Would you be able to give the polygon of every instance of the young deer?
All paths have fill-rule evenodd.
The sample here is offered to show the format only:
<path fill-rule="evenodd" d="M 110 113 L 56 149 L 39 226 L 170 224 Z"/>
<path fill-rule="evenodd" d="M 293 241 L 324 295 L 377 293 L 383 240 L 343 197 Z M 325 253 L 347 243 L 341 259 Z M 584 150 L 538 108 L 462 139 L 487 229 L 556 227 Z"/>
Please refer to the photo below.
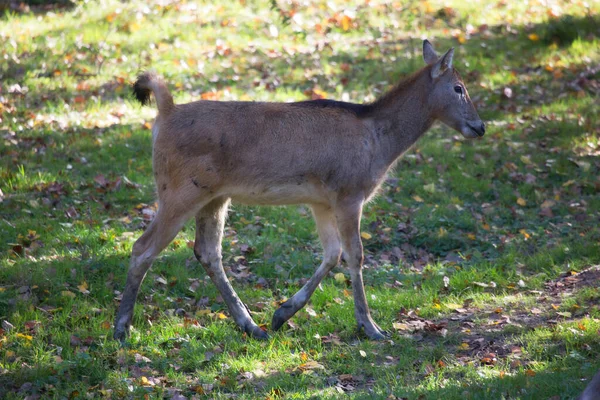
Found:
<path fill-rule="evenodd" d="M 157 101 L 158 114 L 153 127 L 153 168 L 157 187 L 159 208 L 156 216 L 146 231 L 134 244 L 126 284 L 115 323 L 114 339 L 124 340 L 129 329 L 138 290 L 153 260 L 174 238 L 189 218 L 196 218 L 196 234 L 194 253 L 222 295 L 233 318 L 242 330 L 257 338 L 267 338 L 267 334 L 252 320 L 247 308 L 231 286 L 222 266 L 221 243 L 229 200 L 247 204 L 278 205 L 305 203 L 312 208 L 324 254 L 322 263 L 306 284 L 274 313 L 271 326 L 275 331 L 305 305 L 321 281 L 338 263 L 343 250 L 351 276 L 357 324 L 372 339 L 382 339 L 387 334 L 372 320 L 367 303 L 362 279 L 363 250 L 360 234 L 360 223 L 363 205 L 375 194 L 393 163 L 438 119 L 469 138 L 483 136 L 485 128 L 470 99 L 464 84 L 452 65 L 453 48 L 439 59 L 429 41 L 423 41 L 423 56 L 427 65 L 373 103 L 362 105 L 326 100 L 291 103 L 227 102 L 199 101 L 176 106 L 164 81 L 151 72 L 140 75 L 134 86 L 135 95 L 142 104 L 146 104 L 152 91 Z"/>

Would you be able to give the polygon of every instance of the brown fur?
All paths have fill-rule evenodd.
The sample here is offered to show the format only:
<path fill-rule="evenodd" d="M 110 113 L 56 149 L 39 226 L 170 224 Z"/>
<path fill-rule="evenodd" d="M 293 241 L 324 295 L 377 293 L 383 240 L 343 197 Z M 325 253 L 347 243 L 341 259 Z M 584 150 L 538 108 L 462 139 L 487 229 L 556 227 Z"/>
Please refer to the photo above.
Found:
<path fill-rule="evenodd" d="M 133 87 L 142 104 L 147 101 L 149 91 L 154 92 L 159 112 L 153 128 L 153 165 L 158 192 L 159 211 L 154 222 L 134 246 L 128 281 L 115 326 L 115 337 L 123 338 L 129 325 L 137 290 L 154 257 L 172 240 L 187 219 L 196 215 L 197 225 L 196 254 L 221 292 L 239 326 L 255 336 L 262 337 L 263 333 L 253 322 L 227 280 L 221 264 L 220 239 L 229 199 L 239 203 L 276 205 L 304 203 L 312 207 L 325 253 L 324 261 L 306 286 L 276 312 L 272 323 L 276 329 L 305 304 L 320 281 L 337 263 L 343 247 L 350 269 L 355 297 L 355 312 L 358 323 L 371 338 L 378 339 L 385 333 L 371 320 L 362 283 L 362 245 L 360 241 L 360 220 L 363 204 L 374 194 L 392 165 L 438 118 L 470 137 L 483 134 L 483 126 L 466 93 L 462 98 L 452 91 L 456 84 L 465 87 L 451 67 L 452 50 L 439 59 L 425 41 L 426 60 L 432 61 L 372 104 L 362 105 L 330 101 L 290 103 L 228 102 L 199 101 L 175 106 L 165 83 L 153 73 L 144 73 Z"/>

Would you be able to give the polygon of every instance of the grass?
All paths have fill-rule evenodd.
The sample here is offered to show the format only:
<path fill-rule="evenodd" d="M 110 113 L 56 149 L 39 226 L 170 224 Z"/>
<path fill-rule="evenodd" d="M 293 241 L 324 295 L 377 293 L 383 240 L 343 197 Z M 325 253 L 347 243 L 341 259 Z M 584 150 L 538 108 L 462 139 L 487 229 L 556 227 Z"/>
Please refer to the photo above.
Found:
<path fill-rule="evenodd" d="M 597 273 L 581 272 L 600 261 L 598 70 L 600 48 L 598 6 L 558 1 L 547 7 L 537 2 L 369 2 L 368 6 L 344 2 L 282 3 L 271 8 L 260 2 L 125 2 L 83 3 L 51 11 L 5 12 L 0 22 L 4 61 L 0 66 L 0 190 L 0 320 L 0 397 L 12 399 L 38 395 L 45 398 L 111 397 L 288 398 L 496 398 L 527 399 L 576 397 L 600 366 L 600 315 Z M 236 329 L 225 306 L 189 248 L 195 234 L 191 222 L 154 264 L 142 287 L 135 312 L 133 333 L 125 348 L 111 340 L 111 326 L 125 278 L 131 246 L 154 214 L 150 125 L 156 109 L 138 107 L 128 96 L 128 85 L 140 69 L 153 68 L 166 77 L 179 103 L 195 99 L 288 101 L 321 96 L 358 102 L 372 100 L 396 80 L 422 66 L 420 37 L 428 36 L 439 51 L 455 46 L 455 62 L 489 129 L 483 140 L 467 142 L 446 127 L 437 126 L 400 161 L 378 197 L 366 208 L 362 226 L 366 256 L 365 279 L 372 313 L 379 324 L 393 334 L 388 342 L 371 342 L 356 332 L 350 288 L 342 275 L 327 277 L 306 308 L 267 341 L 251 340 Z M 318 265 L 320 249 L 309 211 L 304 206 L 271 208 L 232 206 L 222 250 L 231 280 L 258 324 L 268 324 L 279 302 L 295 293 Z M 339 266 L 333 274 L 349 275 Z"/>

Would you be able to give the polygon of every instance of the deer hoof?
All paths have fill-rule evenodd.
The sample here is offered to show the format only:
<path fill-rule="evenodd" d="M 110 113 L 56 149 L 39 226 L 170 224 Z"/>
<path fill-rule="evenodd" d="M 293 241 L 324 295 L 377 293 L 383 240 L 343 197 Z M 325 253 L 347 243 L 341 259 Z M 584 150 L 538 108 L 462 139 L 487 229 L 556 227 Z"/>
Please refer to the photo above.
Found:
<path fill-rule="evenodd" d="M 288 320 L 292 317 L 294 313 L 290 313 L 291 309 L 291 304 L 283 303 L 275 312 L 272 319 L 272 329 L 275 331 L 279 330 L 287 320 Z"/>
<path fill-rule="evenodd" d="M 258 326 L 254 324 L 245 327 L 244 331 L 249 335 L 256 339 L 263 340 L 267 340 L 269 337 L 267 333 Z"/>
<path fill-rule="evenodd" d="M 113 338 L 118 341 L 122 344 L 124 343 L 127 338 L 129 333 L 127 328 L 125 327 L 115 327 L 114 330 Z"/>
<path fill-rule="evenodd" d="M 361 330 L 361 328 L 364 330 L 365 334 L 369 339 L 377 341 L 384 340 L 390 337 L 390 335 L 387 331 L 383 330 L 380 328 L 375 324 L 369 327 L 365 325 L 361 324 L 359 324 L 358 329 Z"/>

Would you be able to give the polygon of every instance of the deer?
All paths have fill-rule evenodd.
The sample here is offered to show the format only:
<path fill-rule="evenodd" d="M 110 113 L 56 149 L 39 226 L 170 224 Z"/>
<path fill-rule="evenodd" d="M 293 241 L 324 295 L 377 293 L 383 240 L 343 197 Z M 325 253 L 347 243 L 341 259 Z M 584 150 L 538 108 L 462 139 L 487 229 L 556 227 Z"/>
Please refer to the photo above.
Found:
<path fill-rule="evenodd" d="M 281 205 L 304 204 L 310 206 L 323 251 L 322 262 L 306 283 L 274 312 L 271 325 L 274 332 L 305 306 L 326 275 L 344 259 L 350 274 L 357 327 L 371 340 L 382 340 L 389 336 L 372 318 L 367 302 L 363 280 L 363 248 L 360 229 L 363 208 L 375 195 L 394 163 L 438 120 L 470 139 L 484 136 L 485 127 L 470 98 L 464 83 L 453 65 L 454 48 L 439 57 L 429 40 L 423 43 L 424 67 L 409 76 L 373 102 L 358 104 L 325 99 L 285 103 L 200 100 L 184 104 L 176 104 L 164 80 L 153 72 L 141 72 L 133 86 L 135 97 L 144 106 L 153 92 L 158 112 L 152 128 L 153 168 L 158 200 L 158 209 L 155 217 L 133 246 L 125 286 L 115 320 L 113 337 L 122 342 L 128 337 L 138 290 L 154 259 L 176 236 L 188 220 L 195 218 L 194 254 L 222 296 L 234 321 L 246 335 L 259 339 L 268 339 L 268 333 L 254 322 L 248 309 L 231 285 L 223 268 L 221 244 L 225 221 L 231 201 L 251 205 Z"/>
<path fill-rule="evenodd" d="M 598 372 L 592 379 L 588 385 L 577 399 L 578 400 L 600 400 L 600 372 Z"/>

